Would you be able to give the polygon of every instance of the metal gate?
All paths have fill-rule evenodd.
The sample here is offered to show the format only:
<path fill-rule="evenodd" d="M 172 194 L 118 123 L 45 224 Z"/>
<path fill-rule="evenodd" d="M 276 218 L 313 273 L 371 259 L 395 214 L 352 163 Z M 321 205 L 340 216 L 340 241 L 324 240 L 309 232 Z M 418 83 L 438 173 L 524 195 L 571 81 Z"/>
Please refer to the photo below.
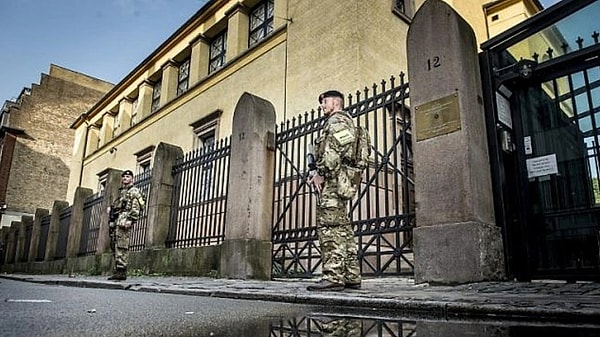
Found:
<path fill-rule="evenodd" d="M 408 97 L 408 84 L 404 80 L 404 74 L 400 74 L 399 78 L 391 77 L 389 81 L 384 80 L 348 97 L 346 109 L 355 119 L 355 124 L 367 127 L 372 138 L 374 162 L 365 172 L 357 197 L 349 203 L 349 215 L 357 238 L 362 275 L 369 276 L 394 275 L 412 275 L 414 270 L 412 243 L 412 230 L 414 226 L 414 190 L 411 142 L 411 128 L 410 111 L 406 104 Z M 320 250 L 316 233 L 315 207 L 316 202 L 307 183 L 307 164 L 305 159 L 310 146 L 316 138 L 325 121 L 319 108 L 282 123 L 276 129 L 276 155 L 273 212 L 273 277 L 310 277 L 321 272 Z"/>
<path fill-rule="evenodd" d="M 573 280 L 600 280 L 600 103 L 600 49 L 597 16 L 600 11 L 600 2 L 582 0 L 578 1 L 563 1 L 502 35 L 482 45 L 482 55 L 492 169 L 495 191 L 497 222 L 503 226 L 509 275 L 522 280 L 545 278 Z"/>

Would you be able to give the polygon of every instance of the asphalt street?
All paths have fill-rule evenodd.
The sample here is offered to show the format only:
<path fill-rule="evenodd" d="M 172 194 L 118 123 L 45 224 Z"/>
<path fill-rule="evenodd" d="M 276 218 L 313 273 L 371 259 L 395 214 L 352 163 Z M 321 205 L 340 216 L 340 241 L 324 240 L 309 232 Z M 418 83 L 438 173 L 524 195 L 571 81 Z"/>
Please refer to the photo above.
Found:
<path fill-rule="evenodd" d="M 396 313 L 421 314 L 444 319 L 469 317 L 483 319 L 487 318 L 516 320 L 520 319 L 570 323 L 575 322 L 600 324 L 600 283 L 594 282 L 569 283 L 554 281 L 514 282 L 486 282 L 447 286 L 437 286 L 426 284 L 415 284 L 412 279 L 395 277 L 377 278 L 368 278 L 364 280 L 362 289 L 337 292 L 307 292 L 306 287 L 316 281 L 301 279 L 292 279 L 265 281 L 225 279 L 202 277 L 179 277 L 149 276 L 131 277 L 122 282 L 107 281 L 105 276 L 69 275 L 41 275 L 1 274 L 0 278 L 47 284 L 76 287 L 116 289 L 140 292 L 157 292 L 193 296 L 253 300 L 298 304 L 319 305 L 365 310 L 386 310 Z"/>

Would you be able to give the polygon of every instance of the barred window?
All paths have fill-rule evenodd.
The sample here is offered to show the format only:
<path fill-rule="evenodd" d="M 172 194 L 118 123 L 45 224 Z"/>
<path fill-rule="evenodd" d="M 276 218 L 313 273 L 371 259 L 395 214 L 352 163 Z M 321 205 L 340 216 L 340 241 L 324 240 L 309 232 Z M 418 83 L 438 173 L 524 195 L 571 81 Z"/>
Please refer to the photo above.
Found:
<path fill-rule="evenodd" d="M 178 72 L 178 79 L 177 94 L 178 96 L 187 91 L 189 84 L 190 59 L 191 58 L 188 58 L 183 61 L 179 67 Z"/>
<path fill-rule="evenodd" d="M 414 14 L 414 4 L 413 0 L 393 0 L 393 6 L 392 11 L 399 15 L 401 17 L 406 20 L 410 20 Z"/>
<path fill-rule="evenodd" d="M 406 9 L 405 2 L 405 0 L 395 0 L 395 9 L 403 13 L 405 13 Z"/>
<path fill-rule="evenodd" d="M 140 174 L 148 171 L 151 169 L 151 165 L 154 148 L 154 146 L 149 146 L 138 152 L 134 154 L 136 157 L 136 170 L 137 174 Z"/>
<path fill-rule="evenodd" d="M 226 50 L 226 31 L 223 31 L 213 39 L 210 45 L 209 60 L 209 74 L 223 67 L 225 62 Z"/>
<path fill-rule="evenodd" d="M 274 0 L 267 0 L 262 2 L 256 7 L 252 11 L 250 15 L 250 25 L 249 46 L 251 47 L 255 45 L 261 41 L 273 31 L 274 5 Z"/>
<path fill-rule="evenodd" d="M 151 113 L 159 109 L 160 103 L 161 89 L 162 79 L 159 79 L 154 85 L 152 95 Z"/>

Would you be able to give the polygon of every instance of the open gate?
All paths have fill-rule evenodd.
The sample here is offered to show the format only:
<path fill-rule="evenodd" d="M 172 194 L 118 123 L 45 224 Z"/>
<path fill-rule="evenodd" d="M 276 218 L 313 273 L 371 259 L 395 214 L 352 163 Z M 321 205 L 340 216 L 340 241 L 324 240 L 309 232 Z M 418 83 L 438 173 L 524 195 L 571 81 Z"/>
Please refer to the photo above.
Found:
<path fill-rule="evenodd" d="M 414 271 L 412 244 L 412 230 L 415 226 L 414 203 L 414 189 L 411 141 L 411 126 L 410 111 L 406 104 L 408 97 L 408 84 L 404 80 L 404 74 L 400 74 L 399 78 L 391 77 L 389 82 L 384 80 L 379 84 L 356 92 L 356 96 L 349 95 L 346 109 L 354 118 L 356 124 L 366 126 L 372 138 L 374 162 L 365 172 L 357 197 L 349 203 L 349 214 L 357 238 L 362 275 L 367 276 L 396 275 L 412 275 Z M 320 252 L 316 229 L 315 209 L 316 202 L 307 183 L 307 164 L 305 159 L 311 145 L 316 138 L 325 121 L 319 108 L 282 123 L 276 130 L 276 156 L 273 210 L 273 277 L 309 277 L 320 273 Z"/>

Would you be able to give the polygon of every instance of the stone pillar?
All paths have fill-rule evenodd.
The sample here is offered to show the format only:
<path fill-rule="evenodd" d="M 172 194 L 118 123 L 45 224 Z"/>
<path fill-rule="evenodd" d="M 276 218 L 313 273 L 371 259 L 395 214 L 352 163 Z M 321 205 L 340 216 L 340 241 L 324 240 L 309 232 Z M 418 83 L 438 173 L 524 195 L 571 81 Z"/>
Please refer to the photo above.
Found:
<path fill-rule="evenodd" d="M 68 202 L 56 200 L 53 205 L 51 212 L 51 218 L 49 227 L 47 243 L 46 246 L 45 261 L 53 261 L 56 253 L 57 244 L 60 224 L 60 217 L 61 211 L 69 206 Z"/>
<path fill-rule="evenodd" d="M 153 165 L 149 200 L 148 201 L 148 214 L 145 246 L 149 248 L 165 247 L 165 242 L 167 238 L 170 221 L 171 204 L 174 181 L 172 174 L 172 167 L 175 163 L 177 157 L 183 156 L 183 151 L 180 147 L 160 142 L 157 147 L 154 154 L 154 165 Z"/>
<path fill-rule="evenodd" d="M 80 182 L 80 178 L 82 173 L 83 167 L 83 163 L 84 153 L 86 148 L 87 128 L 85 124 L 78 127 L 75 131 L 71 161 L 69 177 L 69 181 L 66 199 L 68 200 L 72 200 L 75 193 L 75 189 Z"/>
<path fill-rule="evenodd" d="M 16 224 L 16 247 L 14 261 L 16 263 L 21 262 L 23 255 L 24 248 L 25 234 L 25 230 L 23 221 L 18 221 L 20 222 L 13 222 L 13 224 Z"/>
<path fill-rule="evenodd" d="M 178 75 L 178 66 L 173 60 L 169 60 L 166 64 L 163 65 L 162 70 L 161 92 L 160 101 L 160 105 L 161 107 L 165 105 L 170 101 L 177 97 Z"/>
<path fill-rule="evenodd" d="M 121 175 L 122 171 L 114 169 L 107 169 L 107 179 L 104 197 L 102 203 L 99 229 L 96 254 L 101 254 L 110 251 L 109 224 L 109 215 L 106 210 L 111 205 L 112 201 L 117 199 L 119 195 L 119 189 L 121 185 Z"/>
<path fill-rule="evenodd" d="M 248 11 L 250 10 L 239 1 L 235 6 L 224 14 L 229 17 L 228 21 L 227 38 L 227 48 L 226 61 L 229 61 L 238 56 L 246 50 L 248 49 L 249 31 L 249 16 Z"/>
<path fill-rule="evenodd" d="M 119 101 L 119 111 L 118 124 L 116 127 L 116 135 L 118 135 L 130 128 L 132 115 L 133 103 L 129 98 L 125 98 Z"/>
<path fill-rule="evenodd" d="M 200 81 L 200 80 L 208 75 L 209 59 L 209 49 L 210 45 L 208 40 L 202 35 L 197 36 L 191 43 L 190 73 L 189 80 L 189 87 L 191 87 Z"/>
<path fill-rule="evenodd" d="M 9 238 L 7 246 L 7 260 L 6 258 L 7 263 L 12 264 L 16 262 L 16 253 L 15 255 L 17 245 L 18 235 L 18 229 L 20 225 L 20 222 L 12 221 L 11 224 L 9 234 Z"/>
<path fill-rule="evenodd" d="M 152 107 L 152 99 L 153 89 L 154 85 L 150 82 L 146 80 L 141 84 L 138 89 L 139 93 L 138 100 L 138 108 L 136 124 L 140 122 L 146 117 L 152 113 L 151 109 Z"/>
<path fill-rule="evenodd" d="M 28 262 L 29 252 L 26 241 L 27 237 L 26 233 L 28 227 L 33 226 L 33 216 L 21 216 L 21 227 L 19 230 L 19 235 L 17 251 L 17 257 L 16 262 Z M 31 241 L 28 243 L 31 244 Z"/>
<path fill-rule="evenodd" d="M 272 103 L 245 92 L 239 100 L 234 111 L 227 203 L 227 209 L 225 225 L 225 239 L 221 248 L 220 273 L 222 277 L 249 279 L 271 279 L 271 240 L 272 200 L 274 165 L 274 142 L 275 110 Z"/>
<path fill-rule="evenodd" d="M 480 75 L 475 36 L 470 26 L 449 6 L 441 0 L 427 0 L 415 15 L 408 33 L 408 73 L 410 78 L 411 104 L 414 108 L 414 125 L 413 136 L 417 227 L 414 231 L 415 281 L 448 284 L 501 279 L 505 276 L 501 230 L 495 225 L 490 170 L 487 146 Z"/>
<path fill-rule="evenodd" d="M 99 139 L 100 129 L 95 125 L 90 125 L 87 129 L 87 133 L 88 133 L 87 137 L 85 154 L 88 155 L 92 153 L 98 149 L 99 145 Z"/>
<path fill-rule="evenodd" d="M 84 219 L 84 204 L 86 199 L 93 194 L 92 190 L 87 188 L 79 187 L 76 190 L 73 202 L 69 228 L 70 232 L 68 238 L 66 256 L 68 258 L 73 257 L 77 257 L 79 251 Z"/>
<path fill-rule="evenodd" d="M 34 262 L 37 257 L 39 247 L 39 243 L 41 231 L 41 224 L 42 218 L 49 214 L 49 210 L 40 208 L 37 208 L 35 212 L 33 225 L 31 242 L 30 246 L 28 262 Z"/>
<path fill-rule="evenodd" d="M 113 139 L 114 131 L 114 126 L 115 116 L 109 113 L 105 113 L 102 119 L 102 125 L 100 129 L 100 133 L 99 138 L 100 136 L 99 146 L 101 146 L 107 143 Z"/>

